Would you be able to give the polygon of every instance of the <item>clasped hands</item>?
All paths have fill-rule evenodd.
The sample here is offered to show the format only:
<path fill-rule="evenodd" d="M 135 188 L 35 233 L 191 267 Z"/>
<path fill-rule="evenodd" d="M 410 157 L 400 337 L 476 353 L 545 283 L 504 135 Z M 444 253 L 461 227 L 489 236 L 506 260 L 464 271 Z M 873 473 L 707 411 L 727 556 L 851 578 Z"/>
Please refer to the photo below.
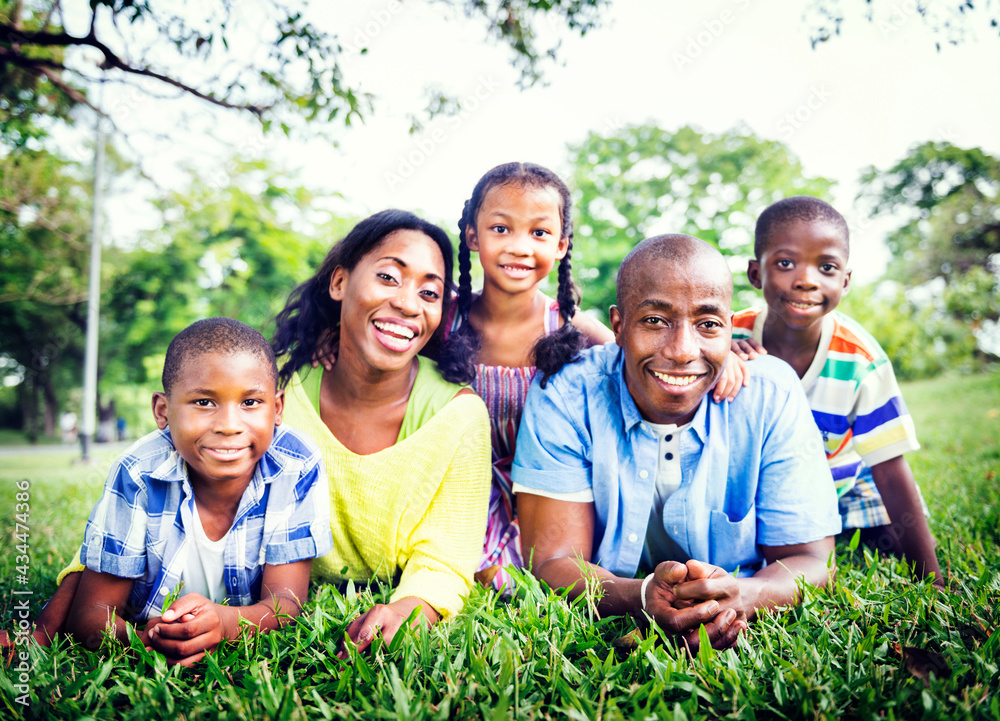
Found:
<path fill-rule="evenodd" d="M 204 657 L 206 653 L 215 650 L 225 637 L 225 630 L 223 620 L 219 613 L 219 607 L 208 599 L 196 593 L 189 593 L 179 598 L 160 616 L 150 619 L 140 635 L 140 640 L 148 650 L 156 650 L 164 655 L 169 663 L 190 666 Z"/>
<path fill-rule="evenodd" d="M 747 614 L 741 597 L 739 581 L 722 568 L 693 560 L 686 563 L 672 561 L 660 562 L 647 586 L 645 613 L 661 628 L 668 633 L 681 636 L 694 653 L 699 649 L 699 627 L 704 624 L 712 647 L 721 650 L 735 646 L 739 634 L 748 628 Z"/>

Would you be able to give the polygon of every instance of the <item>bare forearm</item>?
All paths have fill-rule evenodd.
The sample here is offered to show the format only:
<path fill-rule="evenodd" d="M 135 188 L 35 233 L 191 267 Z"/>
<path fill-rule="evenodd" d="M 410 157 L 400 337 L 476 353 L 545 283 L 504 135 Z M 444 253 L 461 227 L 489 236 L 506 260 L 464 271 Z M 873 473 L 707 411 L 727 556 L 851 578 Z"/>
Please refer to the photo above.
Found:
<path fill-rule="evenodd" d="M 739 579 L 741 597 L 748 620 L 754 620 L 761 611 L 768 611 L 776 607 L 796 605 L 801 601 L 800 594 L 799 578 L 803 578 L 807 583 L 819 587 L 825 587 L 834 568 L 827 568 L 827 560 L 813 555 L 801 554 L 786 557 L 767 565 L 753 576 Z"/>
<path fill-rule="evenodd" d="M 933 541 L 911 470 L 903 456 L 872 467 L 872 474 L 891 523 L 890 531 L 898 540 L 899 546 L 907 560 L 916 564 L 918 574 L 923 578 L 934 572 L 936 580 L 942 579 Z"/>
<path fill-rule="evenodd" d="M 217 605 L 217 611 L 223 623 L 223 638 L 234 639 L 240 635 L 242 629 L 261 632 L 268 632 L 279 628 L 288 622 L 288 617 L 297 617 L 301 610 L 301 604 L 292 596 L 276 595 L 249 606 L 235 607 Z"/>
<path fill-rule="evenodd" d="M 66 630 L 79 642 L 91 649 L 97 649 L 106 631 L 112 634 L 120 641 L 127 642 L 128 636 L 127 630 L 128 624 L 122 617 L 118 615 L 115 608 L 99 603 L 76 609 L 75 613 L 69 615 L 66 621 Z"/>
<path fill-rule="evenodd" d="M 602 616 L 624 615 L 641 611 L 641 579 L 630 579 L 619 577 L 599 566 L 588 562 L 581 562 L 575 559 L 563 557 L 547 561 L 534 571 L 536 577 L 545 581 L 553 588 L 569 588 L 569 598 L 575 598 L 585 592 L 588 582 L 600 585 L 600 599 L 598 609 Z"/>

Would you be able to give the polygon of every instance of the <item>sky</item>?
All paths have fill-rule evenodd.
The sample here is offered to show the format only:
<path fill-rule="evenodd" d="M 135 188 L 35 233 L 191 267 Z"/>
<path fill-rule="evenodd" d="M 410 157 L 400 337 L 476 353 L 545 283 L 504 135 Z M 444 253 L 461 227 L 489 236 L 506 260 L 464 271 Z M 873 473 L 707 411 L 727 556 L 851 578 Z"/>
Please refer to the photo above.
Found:
<path fill-rule="evenodd" d="M 299 182 L 320 192 L 341 193 L 337 209 L 358 217 L 390 206 L 411 209 L 452 227 L 476 180 L 493 165 L 514 160 L 529 160 L 570 175 L 568 145 L 580 143 L 590 131 L 608 133 L 629 124 L 652 122 L 668 130 L 689 124 L 713 134 L 745 126 L 761 137 L 783 141 L 802 162 L 805 173 L 837 180 L 835 203 L 852 225 L 852 259 L 856 283 L 877 280 L 888 258 L 882 239 L 890 223 L 867 221 L 854 210 L 859 172 L 870 164 L 885 169 L 901 159 L 913 145 L 933 139 L 1000 155 L 1000 36 L 975 24 L 962 44 L 935 49 L 936 36 L 918 16 L 914 0 L 875 0 L 875 22 L 849 15 L 840 36 L 812 48 L 801 4 L 790 0 L 711 0 L 688 3 L 646 0 L 616 0 L 605 15 L 601 27 L 580 39 L 548 19 L 539 27 L 543 40 L 562 40 L 558 63 L 545 65 L 545 83 L 520 91 L 509 50 L 489 40 L 484 26 L 438 3 L 360 0 L 313 4 L 309 11 L 320 26 L 337 31 L 348 49 L 342 68 L 376 98 L 374 112 L 361 124 L 331 129 L 334 138 L 306 141 L 262 134 L 254 121 L 230 112 L 203 113 L 195 101 L 160 102 L 110 91 L 118 122 L 146 169 L 162 188 L 182 184 L 181 165 L 191 165 L 222 183 L 234 148 L 250 159 L 266 157 L 297 173 Z M 446 90 L 464 102 L 460 116 L 435 120 L 419 133 L 409 134 L 410 114 L 425 105 L 427 88 Z M 111 232 L 119 242 L 156 220 L 138 197 L 109 209 Z M 255 0 L 242 0 L 235 6 L 247 28 L 255 23 Z M 350 50 L 363 44 L 369 49 L 364 55 Z"/>

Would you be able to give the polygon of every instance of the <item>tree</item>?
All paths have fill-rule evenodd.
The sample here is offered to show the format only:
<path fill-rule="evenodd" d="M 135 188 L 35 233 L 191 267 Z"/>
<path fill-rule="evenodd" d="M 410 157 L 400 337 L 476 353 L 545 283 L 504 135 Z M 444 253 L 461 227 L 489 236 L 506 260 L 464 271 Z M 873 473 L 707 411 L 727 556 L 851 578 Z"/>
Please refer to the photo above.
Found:
<path fill-rule="evenodd" d="M 971 24 L 978 23 L 980 27 L 990 26 L 995 32 L 1000 30 L 1000 3 L 995 0 L 981 0 L 976 4 L 967 0 L 909 0 L 891 3 L 866 0 L 862 8 L 854 11 L 878 28 L 884 37 L 888 37 L 912 20 L 919 18 L 931 31 L 935 39 L 935 47 L 940 50 L 942 41 L 955 46 L 965 40 Z M 806 6 L 805 17 L 810 30 L 810 41 L 814 47 L 840 34 L 847 14 L 840 0 L 813 0 Z"/>
<path fill-rule="evenodd" d="M 282 183 L 276 170 L 259 161 L 251 163 L 234 162 L 231 184 L 221 189 L 193 174 L 188 189 L 170 194 L 156 203 L 165 224 L 144 239 L 143 247 L 131 253 L 108 289 L 102 308 L 104 385 L 109 389 L 120 383 L 156 383 L 164 352 L 173 335 L 201 317 L 222 315 L 240 319 L 269 336 L 271 324 L 292 289 L 315 271 L 333 242 L 347 232 L 350 222 L 333 217 L 303 228 L 286 219 L 322 216 L 308 191 Z"/>
<path fill-rule="evenodd" d="M 341 62 L 346 51 L 366 52 L 371 33 L 365 28 L 327 29 L 300 4 L 281 0 L 265 0 L 248 9 L 236 0 L 213 0 L 197 5 L 156 0 L 90 0 L 88 31 L 77 34 L 67 31 L 66 14 L 83 8 L 65 8 L 62 0 L 0 0 L 0 124 L 10 118 L 24 119 L 32 113 L 49 114 L 76 104 L 94 105 L 85 89 L 99 76 L 130 85 L 145 94 L 149 91 L 140 81 L 151 80 L 156 92 L 176 90 L 221 107 L 248 111 L 268 125 L 275 119 L 287 130 L 292 116 L 325 122 L 341 120 L 348 124 L 365 116 L 373 100 L 353 79 L 344 76 Z M 488 33 L 510 49 L 525 85 L 538 79 L 545 60 L 555 57 L 557 48 L 540 46 L 537 27 L 543 18 L 553 18 L 582 35 L 596 25 L 607 0 L 504 0 L 493 4 L 477 0 L 436 0 L 439 4 L 459 9 L 486 28 Z M 402 9 L 402 0 L 390 0 L 374 14 L 371 25 L 380 31 Z M 99 67 L 86 69 L 79 59 L 71 59 L 67 50 L 87 47 L 99 57 Z M 239 58 L 229 51 L 231 45 L 243 48 Z M 206 69 L 215 76 L 206 81 L 192 79 L 204 77 Z"/>
<path fill-rule="evenodd" d="M 800 163 L 781 142 L 759 139 L 747 130 L 738 129 L 718 135 L 703 133 L 687 125 L 672 133 L 652 125 L 629 126 L 608 136 L 591 133 L 581 145 L 571 146 L 575 211 L 574 273 L 584 292 L 584 304 L 604 311 L 615 302 L 615 278 L 622 258 L 638 241 L 650 235 L 667 232 L 688 233 L 711 243 L 727 255 L 752 256 L 753 230 L 757 215 L 770 203 L 786 195 L 807 194 L 826 197 L 834 184 L 825 178 L 804 176 Z M 738 289 L 750 290 L 742 274 L 737 274 Z"/>
<path fill-rule="evenodd" d="M 85 308 L 89 247 L 87 241 L 89 193 L 76 166 L 47 152 L 21 149 L 0 158 L 0 330 L 0 353 L 16 363 L 23 377 L 20 398 L 25 429 L 33 436 L 41 430 L 50 435 L 54 432 L 59 406 L 56 378 L 78 368 L 82 355 L 82 328 L 85 324 Z M 42 425 L 36 421 L 40 401 L 44 409 Z"/>

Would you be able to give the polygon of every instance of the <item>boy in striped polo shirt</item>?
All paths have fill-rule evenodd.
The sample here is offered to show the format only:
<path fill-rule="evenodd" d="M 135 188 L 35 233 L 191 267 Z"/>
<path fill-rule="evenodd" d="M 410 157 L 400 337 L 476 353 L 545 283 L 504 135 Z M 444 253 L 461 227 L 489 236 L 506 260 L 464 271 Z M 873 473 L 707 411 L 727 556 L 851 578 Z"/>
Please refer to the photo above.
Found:
<path fill-rule="evenodd" d="M 746 360 L 764 352 L 788 362 L 801 377 L 815 421 L 820 428 L 839 498 L 844 531 L 860 528 L 864 543 L 906 558 L 923 578 L 933 573 L 935 584 L 943 581 L 926 519 L 926 508 L 903 453 L 919 449 L 913 425 L 894 376 L 891 363 L 877 342 L 856 322 L 835 310 L 849 285 L 849 231 L 845 220 L 832 206 L 814 197 L 796 196 L 773 203 L 759 216 L 755 232 L 755 258 L 749 261 L 748 278 L 753 286 L 763 291 L 766 307 L 742 311 L 734 316 L 733 350 Z"/>

